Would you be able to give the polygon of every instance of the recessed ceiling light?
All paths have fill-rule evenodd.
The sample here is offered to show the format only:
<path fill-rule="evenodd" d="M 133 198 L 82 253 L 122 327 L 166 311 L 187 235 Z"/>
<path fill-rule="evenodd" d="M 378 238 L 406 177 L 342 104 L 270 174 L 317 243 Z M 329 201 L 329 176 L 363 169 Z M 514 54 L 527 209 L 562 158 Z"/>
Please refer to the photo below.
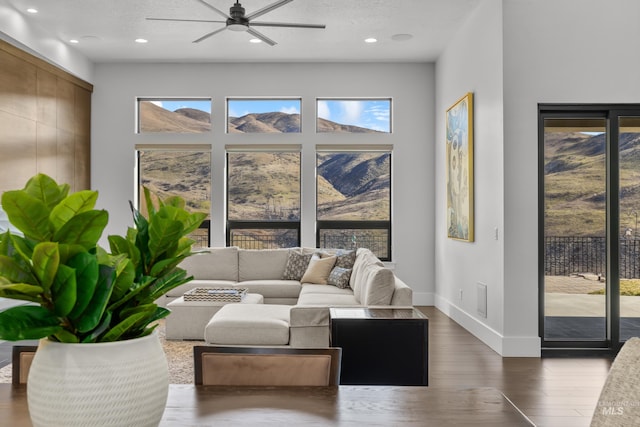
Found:
<path fill-rule="evenodd" d="M 262 40 L 257 38 L 253 38 L 249 40 L 251 44 L 252 43 L 261 43 L 262 41 Z"/>
<path fill-rule="evenodd" d="M 414 37 L 413 36 L 412 34 L 396 34 L 392 36 L 391 39 L 395 41 L 404 41 L 409 40 Z"/>
<path fill-rule="evenodd" d="M 35 14 L 38 13 L 38 10 L 34 8 L 28 8 L 26 11 L 29 13 Z"/>
<path fill-rule="evenodd" d="M 364 41 L 367 43 L 376 43 L 378 39 L 370 37 L 372 38 L 366 38 Z"/>
<path fill-rule="evenodd" d="M 73 44 L 78 44 L 79 42 L 79 40 L 75 39 L 70 39 L 69 42 Z"/>
<path fill-rule="evenodd" d="M 148 42 L 148 40 L 147 39 L 139 38 L 137 39 L 135 39 L 136 44 L 137 43 L 139 43 L 143 44 Z"/>

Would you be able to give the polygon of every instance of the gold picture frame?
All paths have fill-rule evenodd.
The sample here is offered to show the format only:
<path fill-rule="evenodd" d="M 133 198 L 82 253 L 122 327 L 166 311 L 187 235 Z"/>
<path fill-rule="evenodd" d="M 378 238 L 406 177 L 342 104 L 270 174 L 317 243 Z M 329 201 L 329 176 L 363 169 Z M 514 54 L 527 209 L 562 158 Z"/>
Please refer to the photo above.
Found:
<path fill-rule="evenodd" d="M 473 166 L 473 93 L 469 92 L 453 104 L 446 112 L 446 182 L 447 204 L 446 220 L 447 224 L 447 236 L 452 239 L 474 242 L 474 201 Z"/>

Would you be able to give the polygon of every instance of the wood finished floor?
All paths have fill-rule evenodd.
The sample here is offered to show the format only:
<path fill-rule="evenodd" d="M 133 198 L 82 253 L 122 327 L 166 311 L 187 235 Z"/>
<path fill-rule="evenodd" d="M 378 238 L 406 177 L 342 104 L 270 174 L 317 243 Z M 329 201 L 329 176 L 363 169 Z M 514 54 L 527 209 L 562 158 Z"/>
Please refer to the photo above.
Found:
<path fill-rule="evenodd" d="M 609 358 L 550 357 L 542 358 L 503 358 L 448 317 L 434 307 L 417 307 L 429 317 L 429 385 L 447 387 L 467 387 L 486 386 L 498 388 L 539 427 L 588 427 L 611 362 Z"/>

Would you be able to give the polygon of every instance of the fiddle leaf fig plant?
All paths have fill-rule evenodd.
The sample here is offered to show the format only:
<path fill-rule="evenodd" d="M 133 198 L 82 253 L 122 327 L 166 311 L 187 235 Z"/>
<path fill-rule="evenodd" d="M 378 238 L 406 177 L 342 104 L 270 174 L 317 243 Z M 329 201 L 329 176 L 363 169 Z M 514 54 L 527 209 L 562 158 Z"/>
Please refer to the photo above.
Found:
<path fill-rule="evenodd" d="M 131 205 L 134 227 L 129 228 L 125 236 L 107 236 L 111 253 L 97 245 L 108 222 L 108 211 L 94 209 L 98 195 L 97 191 L 84 190 L 69 195 L 69 185 L 56 183 L 50 176 L 39 174 L 29 180 L 24 189 L 4 192 L 0 203 L 10 221 L 23 235 L 7 232 L 0 234 L 0 296 L 30 302 L 0 312 L 0 339 L 15 340 L 48 338 L 59 342 L 78 343 L 108 342 L 136 338 L 150 334 L 157 325 L 156 321 L 168 315 L 170 311 L 155 304 L 155 300 L 172 289 L 193 279 L 177 265 L 190 254 L 194 241 L 186 236 L 198 227 L 207 214 L 187 212 L 183 198 L 173 197 L 162 200 L 152 197 L 148 189 L 144 187 L 144 198 L 147 208 L 146 217 Z"/>

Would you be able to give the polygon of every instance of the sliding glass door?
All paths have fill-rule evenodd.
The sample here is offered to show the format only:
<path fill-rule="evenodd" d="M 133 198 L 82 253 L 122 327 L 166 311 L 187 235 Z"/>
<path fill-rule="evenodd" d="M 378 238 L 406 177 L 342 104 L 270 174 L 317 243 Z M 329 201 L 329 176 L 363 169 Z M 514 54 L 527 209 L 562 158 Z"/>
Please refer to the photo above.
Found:
<path fill-rule="evenodd" d="M 585 106 L 541 105 L 539 110 L 540 176 L 540 331 L 544 348 L 618 348 L 628 337 L 640 335 L 640 296 L 640 258 L 640 233 L 638 221 L 640 210 L 640 106 Z"/>

